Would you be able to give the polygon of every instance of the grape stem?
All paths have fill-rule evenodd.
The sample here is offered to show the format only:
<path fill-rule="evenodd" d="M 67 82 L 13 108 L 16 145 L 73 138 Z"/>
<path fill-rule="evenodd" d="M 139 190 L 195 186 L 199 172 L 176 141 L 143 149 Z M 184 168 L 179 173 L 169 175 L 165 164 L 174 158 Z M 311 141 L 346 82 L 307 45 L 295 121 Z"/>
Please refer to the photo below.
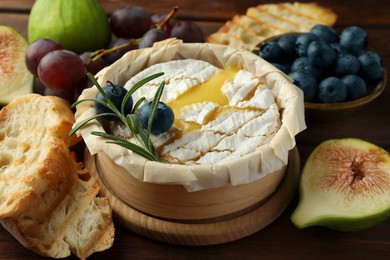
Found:
<path fill-rule="evenodd" d="M 140 39 L 136 39 L 136 40 L 131 41 L 114 47 L 109 49 L 100 49 L 94 52 L 93 52 L 89 55 L 90 59 L 89 63 L 95 61 L 103 56 L 108 54 L 114 52 L 131 45 L 132 44 L 139 44 Z"/>
<path fill-rule="evenodd" d="M 142 36 L 141 38 L 135 39 L 134 40 L 114 47 L 109 49 L 100 49 L 94 52 L 93 52 L 89 55 L 90 59 L 87 63 L 93 62 L 105 55 L 119 50 L 123 48 L 127 47 L 132 44 L 139 45 L 139 44 L 142 39 Z M 161 29 L 169 22 L 179 9 L 179 6 L 174 6 L 166 16 L 162 22 L 158 24 L 155 25 L 156 28 Z"/>
<path fill-rule="evenodd" d="M 176 13 L 177 12 L 179 8 L 178 6 L 174 6 L 166 16 L 162 22 L 156 25 L 156 28 L 160 29 L 164 28 L 164 27 L 171 19 Z"/>

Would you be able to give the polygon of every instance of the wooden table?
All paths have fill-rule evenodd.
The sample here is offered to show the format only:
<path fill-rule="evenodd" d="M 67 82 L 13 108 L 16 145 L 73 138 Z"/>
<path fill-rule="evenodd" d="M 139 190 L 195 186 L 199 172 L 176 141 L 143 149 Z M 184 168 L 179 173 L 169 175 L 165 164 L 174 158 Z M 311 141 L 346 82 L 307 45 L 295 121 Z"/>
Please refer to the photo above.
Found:
<path fill-rule="evenodd" d="M 92 255 L 89 259 L 249 259 L 386 259 L 390 259 L 390 219 L 370 229 L 353 233 L 342 233 L 319 227 L 315 227 L 299 230 L 290 221 L 290 216 L 298 201 L 297 194 L 287 209 L 279 218 L 266 228 L 252 235 L 237 241 L 219 245 L 196 247 L 170 245 L 154 241 L 137 235 L 117 225 L 115 242 L 112 248 L 104 252 Z M 390 151 L 390 90 L 389 84 L 381 96 L 370 105 L 348 117 L 325 123 L 317 122 L 307 122 L 309 128 L 297 136 L 297 144 L 303 164 L 310 153 L 321 141 L 332 138 L 354 137 L 361 138 L 374 143 Z M 379 0 L 356 1 L 352 0 L 321 0 L 317 3 L 333 9 L 338 15 L 338 20 L 335 28 L 339 30 L 350 25 L 359 25 L 367 31 L 370 44 L 381 56 L 387 69 L 387 74 L 390 75 L 390 1 Z M 108 13 L 129 3 L 142 6 L 152 13 L 159 12 L 166 12 L 173 6 L 179 3 L 180 9 L 176 17 L 183 19 L 193 20 L 200 25 L 205 35 L 215 32 L 225 21 L 231 19 L 234 14 L 245 13 L 246 8 L 265 2 L 252 0 L 193 0 L 181 1 L 101 0 L 102 5 Z M 12 26 L 26 37 L 29 11 L 34 2 L 33 0 L 0 0 L 0 24 Z M 8 232 L 0 227 L 0 259 L 44 259 L 21 246 Z M 70 259 L 76 259 L 73 255 Z"/>

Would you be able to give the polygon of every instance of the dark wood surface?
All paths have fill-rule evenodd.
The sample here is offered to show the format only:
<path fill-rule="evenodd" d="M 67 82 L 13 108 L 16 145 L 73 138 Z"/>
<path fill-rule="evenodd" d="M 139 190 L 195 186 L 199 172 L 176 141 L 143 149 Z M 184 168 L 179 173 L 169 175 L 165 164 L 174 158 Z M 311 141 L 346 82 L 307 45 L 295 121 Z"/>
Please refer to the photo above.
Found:
<path fill-rule="evenodd" d="M 348 233 L 337 232 L 321 227 L 313 227 L 302 230 L 297 229 L 289 220 L 298 200 L 298 193 L 285 211 L 274 223 L 264 229 L 240 240 L 219 245 L 196 247 L 169 245 L 141 237 L 117 225 L 115 242 L 112 248 L 104 252 L 92 255 L 90 259 L 251 259 L 390 259 L 390 219 L 372 228 L 363 231 Z M 390 151 L 390 90 L 389 83 L 384 92 L 377 100 L 350 116 L 325 122 L 307 122 L 308 128 L 297 137 L 297 144 L 303 164 L 314 147 L 324 140 L 333 138 L 354 137 L 372 142 Z M 162 0 L 156 1 L 126 0 L 102 0 L 101 2 L 108 14 L 117 8 L 130 4 L 141 5 L 151 13 L 166 12 L 173 6 L 178 4 L 180 8 L 177 18 L 192 20 L 200 25 L 205 35 L 215 32 L 225 21 L 231 19 L 233 15 L 243 13 L 248 7 L 263 3 L 277 2 L 278 1 L 230 0 L 198 0 L 176 1 Z M 365 1 L 343 0 L 316 1 L 316 2 L 334 10 L 339 15 L 335 28 L 339 31 L 350 25 L 359 25 L 367 31 L 370 45 L 383 59 L 389 76 L 390 60 L 390 1 L 369 0 Z M 28 14 L 34 2 L 33 0 L 0 0 L 0 25 L 10 25 L 27 38 Z M 0 227 L 0 259 L 45 259 L 23 247 L 4 229 Z M 70 259 L 76 259 L 73 255 Z"/>

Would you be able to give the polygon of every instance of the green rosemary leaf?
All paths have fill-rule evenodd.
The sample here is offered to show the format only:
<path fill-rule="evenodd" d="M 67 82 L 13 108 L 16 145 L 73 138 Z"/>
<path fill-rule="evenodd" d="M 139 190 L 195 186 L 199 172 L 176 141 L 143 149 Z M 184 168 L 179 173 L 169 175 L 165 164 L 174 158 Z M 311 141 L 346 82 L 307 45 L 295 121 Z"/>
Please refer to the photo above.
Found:
<path fill-rule="evenodd" d="M 139 121 L 139 117 L 138 116 L 133 114 L 134 115 L 128 115 L 127 118 L 129 122 L 128 126 L 134 136 L 140 144 L 143 144 L 144 148 L 156 156 L 156 152 L 153 144 L 149 138 L 148 140 L 148 136 L 146 130 L 144 129 Z"/>
<path fill-rule="evenodd" d="M 98 89 L 100 93 L 101 93 L 104 98 L 105 99 L 111 101 L 107 94 L 105 93 L 100 85 L 95 78 L 94 75 L 89 72 L 87 72 L 87 75 L 92 82 Z"/>
<path fill-rule="evenodd" d="M 127 126 L 129 127 L 130 132 L 134 135 L 138 133 L 138 129 L 137 131 L 138 125 L 137 127 L 138 121 L 136 119 L 138 118 L 137 115 L 133 114 L 128 114 L 126 117 Z"/>
<path fill-rule="evenodd" d="M 159 160 L 156 156 L 150 153 L 146 152 L 146 150 L 144 150 L 144 148 L 138 146 L 130 142 L 125 143 L 123 142 L 113 142 L 108 141 L 107 143 L 111 143 L 116 144 L 132 151 L 149 160 L 156 161 L 158 162 Z"/>
<path fill-rule="evenodd" d="M 120 113 L 116 107 L 108 96 L 92 74 L 89 72 L 87 72 L 87 75 L 93 83 L 97 88 L 102 95 L 104 100 L 105 101 L 107 105 L 106 107 L 110 108 L 113 112 L 118 114 Z"/>
<path fill-rule="evenodd" d="M 69 138 L 71 136 L 81 128 L 87 123 L 92 120 L 100 117 L 107 116 L 116 116 L 117 118 L 117 115 L 113 113 L 101 113 L 103 114 L 98 114 L 86 119 L 82 121 L 74 127 L 72 129 L 68 134 Z"/>
<path fill-rule="evenodd" d="M 126 94 L 122 101 L 121 106 L 121 113 L 124 114 L 124 108 L 129 97 L 138 89 L 144 85 L 148 82 L 154 79 L 163 75 L 164 73 L 160 72 L 162 73 L 157 73 L 150 76 L 136 83 Z"/>
<path fill-rule="evenodd" d="M 71 105 L 71 108 L 74 108 L 79 104 L 83 102 L 84 102 L 88 101 L 93 102 L 97 99 L 93 99 L 87 98 L 89 99 L 84 99 L 76 101 Z"/>
<path fill-rule="evenodd" d="M 92 120 L 100 117 L 109 116 L 114 116 L 123 122 L 129 129 L 131 133 L 141 146 L 114 135 L 96 131 L 92 131 L 91 134 L 109 139 L 107 143 L 111 143 L 119 145 L 133 151 L 141 156 L 154 161 L 159 161 L 157 153 L 150 139 L 151 127 L 157 106 L 162 94 L 165 83 L 163 80 L 156 92 L 152 105 L 152 110 L 150 113 L 151 118 L 148 123 L 148 128 L 146 131 L 140 123 L 138 117 L 135 113 L 136 109 L 145 101 L 144 97 L 140 98 L 137 102 L 129 115 L 124 115 L 124 107 L 127 100 L 136 90 L 148 82 L 163 75 L 165 73 L 157 73 L 142 80 L 135 84 L 127 93 L 122 101 L 121 107 L 121 111 L 119 111 L 91 73 L 87 73 L 87 75 L 102 95 L 104 99 L 84 99 L 76 102 L 71 106 L 75 107 L 79 104 L 87 101 L 96 102 L 108 108 L 113 113 L 106 113 L 98 114 L 84 120 L 78 124 L 69 132 L 69 136 L 71 136 L 87 123 Z"/>
<path fill-rule="evenodd" d="M 151 160 L 158 161 L 158 159 L 155 155 L 154 153 L 151 153 L 146 150 L 142 147 L 114 135 L 109 134 L 102 132 L 92 131 L 91 134 L 102 137 L 112 140 L 113 141 L 109 141 L 106 143 L 111 143 L 119 145 L 133 151 L 138 154 L 146 158 Z"/>
<path fill-rule="evenodd" d="M 148 82 L 154 79 L 163 75 L 164 73 L 165 72 L 160 72 L 147 77 L 144 79 L 136 83 L 133 87 L 129 89 L 128 94 L 129 95 L 131 95 L 138 89 Z"/>
<path fill-rule="evenodd" d="M 147 131 L 148 133 L 148 139 L 150 140 L 149 135 L 150 137 L 152 124 L 154 120 L 154 116 L 159 102 L 165 86 L 165 81 L 162 81 L 159 87 L 156 92 L 152 102 L 150 111 L 149 115 Z"/>
<path fill-rule="evenodd" d="M 150 150 L 154 150 L 154 146 L 151 147 L 149 143 L 151 143 L 150 139 L 148 137 L 147 131 L 140 125 L 137 130 L 142 140 L 142 141 L 147 149 Z"/>
<path fill-rule="evenodd" d="M 117 141 L 122 141 L 123 139 L 117 136 L 103 132 L 96 131 L 92 131 L 91 134 L 94 135 L 106 138 Z"/>
<path fill-rule="evenodd" d="M 143 97 L 141 98 L 135 103 L 131 112 L 131 113 L 135 113 L 135 112 L 141 104 L 141 103 L 145 101 L 145 99 L 147 98 Z"/>

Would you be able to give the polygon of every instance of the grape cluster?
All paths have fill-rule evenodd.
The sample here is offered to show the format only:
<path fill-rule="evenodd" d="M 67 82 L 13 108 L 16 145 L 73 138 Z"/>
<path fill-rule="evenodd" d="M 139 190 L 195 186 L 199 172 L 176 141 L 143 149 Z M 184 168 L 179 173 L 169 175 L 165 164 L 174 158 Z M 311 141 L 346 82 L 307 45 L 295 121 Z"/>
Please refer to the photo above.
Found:
<path fill-rule="evenodd" d="M 63 44 L 57 41 L 50 39 L 39 39 L 29 45 L 25 54 L 25 59 L 27 67 L 32 74 L 38 78 L 38 85 L 44 84 L 42 94 L 59 96 L 67 100 L 71 103 L 77 99 L 82 90 L 92 85 L 86 74 L 88 72 L 95 74 L 106 66 L 111 64 L 120 58 L 127 52 L 135 49 L 148 47 L 152 46 L 155 42 L 174 37 L 181 39 L 185 42 L 204 42 L 203 33 L 197 25 L 189 21 L 179 21 L 173 18 L 178 9 L 176 6 L 167 14 L 160 13 L 150 14 L 140 6 L 127 6 L 116 10 L 110 15 L 110 25 L 113 36 L 111 43 L 105 49 L 99 50 L 92 50 L 82 53 L 77 53 L 65 49 Z"/>
<path fill-rule="evenodd" d="M 355 100 L 368 94 L 381 80 L 383 76 L 384 70 L 382 59 L 375 53 L 367 48 L 368 40 L 367 34 L 362 28 L 355 26 L 351 26 L 344 29 L 340 34 L 331 27 L 324 25 L 315 25 L 309 32 L 300 34 L 288 34 L 267 42 L 260 47 L 259 56 L 265 59 L 284 72 L 294 80 L 294 84 L 303 90 L 305 102 L 312 102 L 331 103 Z"/>

